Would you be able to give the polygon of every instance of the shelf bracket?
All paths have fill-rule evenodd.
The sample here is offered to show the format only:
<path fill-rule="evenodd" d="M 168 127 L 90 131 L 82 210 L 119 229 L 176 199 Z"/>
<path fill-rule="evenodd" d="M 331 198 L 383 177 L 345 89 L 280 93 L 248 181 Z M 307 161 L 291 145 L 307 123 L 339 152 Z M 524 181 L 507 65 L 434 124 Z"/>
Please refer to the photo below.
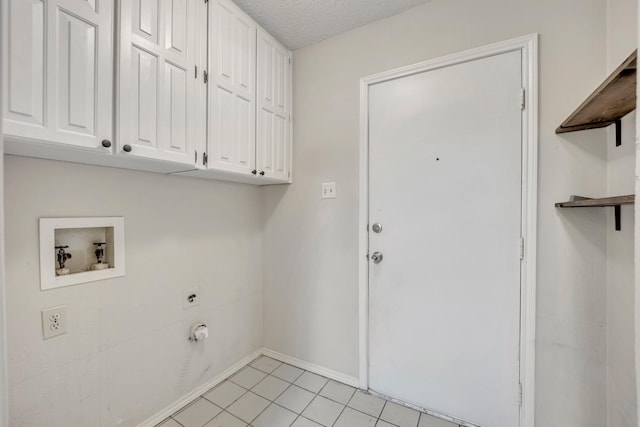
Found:
<path fill-rule="evenodd" d="M 622 140 L 622 127 L 620 118 L 615 120 L 616 141 L 616 147 L 621 146 Z"/>
<path fill-rule="evenodd" d="M 615 223 L 615 227 L 616 231 L 620 231 L 621 229 L 621 206 L 619 205 L 615 205 L 614 207 Z"/>

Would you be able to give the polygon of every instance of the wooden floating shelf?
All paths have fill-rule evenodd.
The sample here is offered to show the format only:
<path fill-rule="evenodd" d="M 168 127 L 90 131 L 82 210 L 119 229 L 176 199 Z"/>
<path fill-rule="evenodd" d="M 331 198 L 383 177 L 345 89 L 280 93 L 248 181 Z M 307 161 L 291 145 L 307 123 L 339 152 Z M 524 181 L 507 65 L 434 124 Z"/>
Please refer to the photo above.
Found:
<path fill-rule="evenodd" d="M 571 201 L 555 203 L 555 206 L 559 208 L 599 207 L 614 207 L 615 221 L 615 229 L 620 232 L 621 228 L 621 205 L 629 205 L 635 203 L 635 195 L 626 195 L 622 196 L 619 196 L 603 198 L 589 198 L 577 196 L 571 196 Z"/>
<path fill-rule="evenodd" d="M 564 202 L 560 202 L 555 204 L 556 207 L 563 208 L 590 207 L 600 207 L 617 206 L 634 204 L 635 200 L 635 195 L 624 195 L 626 196 L 621 196 L 602 198 L 589 198 L 575 197 L 574 195 L 575 200 Z"/>
<path fill-rule="evenodd" d="M 614 123 L 636 108 L 636 87 L 637 49 L 567 118 L 556 130 L 557 134 L 589 129 L 606 127 Z"/>

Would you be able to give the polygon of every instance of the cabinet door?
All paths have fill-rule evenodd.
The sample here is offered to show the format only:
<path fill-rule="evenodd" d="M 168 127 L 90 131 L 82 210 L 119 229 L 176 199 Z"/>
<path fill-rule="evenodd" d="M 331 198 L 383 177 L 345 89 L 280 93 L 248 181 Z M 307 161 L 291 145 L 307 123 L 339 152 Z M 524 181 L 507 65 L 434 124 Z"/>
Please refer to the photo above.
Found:
<path fill-rule="evenodd" d="M 290 181 L 291 146 L 291 53 L 283 47 L 265 31 L 258 30 L 258 60 L 257 83 L 258 95 L 256 152 L 259 173 L 267 177 L 286 181 Z"/>
<path fill-rule="evenodd" d="M 118 152 L 124 155 L 143 157 L 193 165 L 195 156 L 195 142 L 192 138 L 191 128 L 196 126 L 195 115 L 195 26 L 190 24 L 195 21 L 196 6 L 202 2 L 198 0 L 121 0 L 120 29 L 120 39 L 118 103 Z"/>
<path fill-rule="evenodd" d="M 210 97 L 209 169 L 246 173 L 248 174 L 255 169 L 255 104 L 256 24 L 230 1 L 219 0 L 212 3 L 210 22 L 210 60 L 211 66 Z"/>
<path fill-rule="evenodd" d="M 104 149 L 100 141 L 112 139 L 113 65 L 113 3 L 94 0 L 7 0 L 4 4 L 4 41 L 3 62 L 4 84 L 3 99 L 4 133 L 10 136 L 32 140 L 89 148 Z"/>
<path fill-rule="evenodd" d="M 201 1 L 197 3 L 196 21 L 193 23 L 197 35 L 196 40 L 196 55 L 195 62 L 197 69 L 194 74 L 196 77 L 195 88 L 195 125 L 192 130 L 196 148 L 195 163 L 197 169 L 206 169 L 206 159 L 205 154 L 207 150 L 207 121 L 208 117 L 207 102 L 208 92 L 207 88 L 208 58 L 208 8 L 209 2 Z"/>

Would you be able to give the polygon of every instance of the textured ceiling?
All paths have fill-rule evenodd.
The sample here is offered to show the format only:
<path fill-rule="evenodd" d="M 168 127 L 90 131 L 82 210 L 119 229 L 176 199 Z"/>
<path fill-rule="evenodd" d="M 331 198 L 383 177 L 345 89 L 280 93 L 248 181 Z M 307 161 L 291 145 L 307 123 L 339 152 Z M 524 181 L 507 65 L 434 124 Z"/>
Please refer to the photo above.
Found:
<path fill-rule="evenodd" d="M 235 3 L 289 49 L 295 50 L 377 20 L 397 14 L 410 8 L 427 2 L 429 0 L 235 0 Z"/>

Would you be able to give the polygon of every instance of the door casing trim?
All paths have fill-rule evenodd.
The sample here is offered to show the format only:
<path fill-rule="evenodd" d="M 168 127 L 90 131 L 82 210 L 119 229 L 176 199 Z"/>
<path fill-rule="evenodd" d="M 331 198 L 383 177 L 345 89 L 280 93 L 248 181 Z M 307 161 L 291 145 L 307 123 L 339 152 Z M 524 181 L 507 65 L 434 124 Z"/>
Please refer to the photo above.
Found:
<path fill-rule="evenodd" d="M 359 382 L 361 388 L 367 390 L 369 385 L 369 310 L 368 237 L 369 207 L 368 129 L 369 103 L 368 94 L 370 85 L 414 74 L 515 51 L 522 52 L 522 81 L 527 104 L 522 112 L 522 219 L 521 234 L 524 240 L 524 258 L 521 262 L 521 287 L 520 364 L 519 368 L 522 391 L 520 413 L 520 427 L 534 427 L 535 397 L 535 353 L 537 213 L 538 111 L 538 33 L 528 35 L 457 53 L 412 65 L 365 77 L 360 80 L 359 198 L 359 259 L 358 263 L 359 299 Z"/>

